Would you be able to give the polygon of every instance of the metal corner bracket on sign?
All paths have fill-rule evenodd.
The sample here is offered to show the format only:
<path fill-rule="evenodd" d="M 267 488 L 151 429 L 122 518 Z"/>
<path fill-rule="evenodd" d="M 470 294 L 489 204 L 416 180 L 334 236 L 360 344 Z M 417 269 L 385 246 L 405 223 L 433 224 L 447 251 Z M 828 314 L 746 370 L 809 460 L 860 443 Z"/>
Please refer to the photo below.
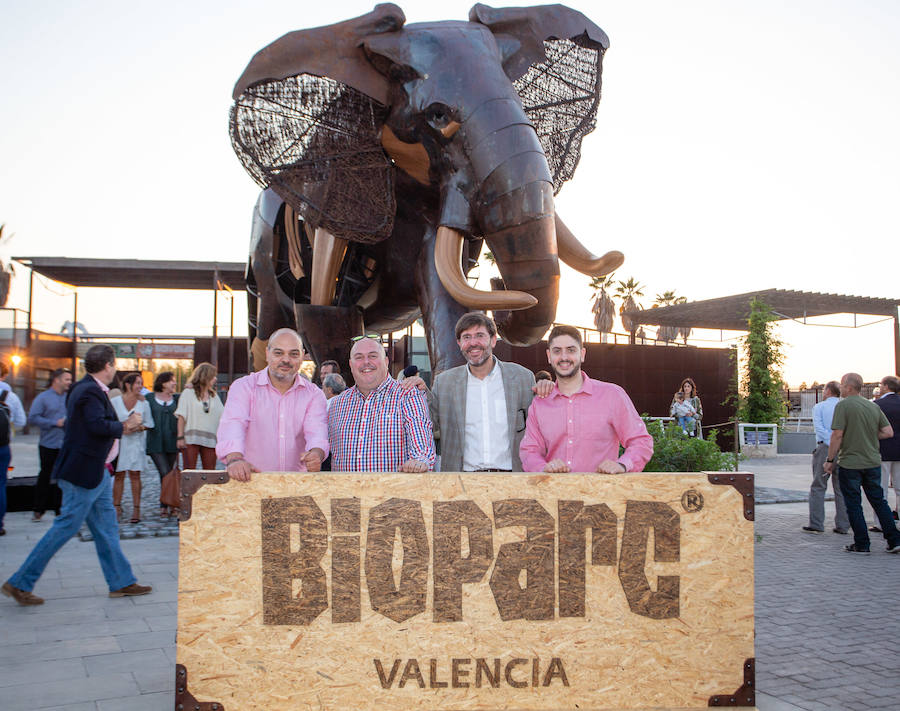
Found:
<path fill-rule="evenodd" d="M 708 707 L 726 707 L 755 706 L 755 658 L 747 658 L 744 663 L 744 684 L 732 694 L 713 695 L 709 700 Z"/>
<path fill-rule="evenodd" d="M 187 687 L 188 677 L 186 667 L 180 664 L 176 664 L 175 696 L 174 711 L 225 711 L 225 707 L 221 704 L 217 702 L 198 702 L 188 690 Z"/>
<path fill-rule="evenodd" d="M 191 519 L 192 509 L 192 497 L 200 488 L 206 484 L 225 484 L 231 479 L 228 473 L 223 471 L 184 471 L 181 475 L 181 483 L 180 487 L 181 495 L 181 502 L 179 520 L 183 522 Z"/>
<path fill-rule="evenodd" d="M 742 496 L 743 515 L 748 521 L 753 521 L 755 516 L 754 475 L 749 473 L 706 473 L 710 483 L 716 485 L 732 485 Z"/>

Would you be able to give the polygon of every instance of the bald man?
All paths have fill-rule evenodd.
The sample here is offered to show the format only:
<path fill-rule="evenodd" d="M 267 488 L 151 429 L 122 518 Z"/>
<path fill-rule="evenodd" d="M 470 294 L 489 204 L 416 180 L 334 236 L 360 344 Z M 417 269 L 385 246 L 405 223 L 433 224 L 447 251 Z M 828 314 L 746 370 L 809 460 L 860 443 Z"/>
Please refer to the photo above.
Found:
<path fill-rule="evenodd" d="M 425 395 L 415 388 L 407 389 L 390 377 L 385 349 L 377 337 L 365 336 L 354 340 L 350 354 L 350 368 L 356 384 L 331 400 L 328 416 L 329 439 L 332 450 L 332 471 L 378 471 L 424 472 L 433 468 L 435 457 L 432 425 Z"/>
<path fill-rule="evenodd" d="M 900 532 L 896 527 L 881 486 L 881 462 L 879 440 L 893 437 L 893 429 L 883 411 L 877 405 L 859 395 L 864 381 L 858 373 L 846 373 L 840 382 L 842 400 L 836 405 L 831 425 L 832 433 L 824 470 L 830 474 L 836 465 L 851 527 L 854 533 L 854 543 L 845 547 L 846 552 L 869 555 L 870 542 L 861 502 L 861 488 L 872 506 L 878 519 L 890 553 L 900 553 Z"/>
<path fill-rule="evenodd" d="M 304 358 L 304 352 L 300 337 L 294 330 L 285 328 L 273 333 L 266 346 L 267 368 L 236 380 L 230 387 L 224 411 L 218 427 L 216 453 L 226 464 L 229 475 L 237 481 L 249 481 L 253 472 L 266 471 L 318 471 L 329 450 L 327 434 L 327 409 L 325 397 L 317 387 L 298 374 Z"/>

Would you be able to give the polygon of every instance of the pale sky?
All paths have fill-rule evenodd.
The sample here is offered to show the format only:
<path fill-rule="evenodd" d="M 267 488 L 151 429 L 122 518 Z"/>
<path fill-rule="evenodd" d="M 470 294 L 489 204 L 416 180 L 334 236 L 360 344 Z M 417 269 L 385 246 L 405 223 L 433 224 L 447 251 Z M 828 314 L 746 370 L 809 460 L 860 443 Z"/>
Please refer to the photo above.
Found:
<path fill-rule="evenodd" d="M 693 301 L 770 287 L 899 298 L 895 259 L 898 229 L 895 205 L 900 194 L 900 5 L 894 0 L 782 0 L 728 1 L 574 0 L 568 4 L 586 14 L 610 35 L 597 128 L 584 142 L 580 167 L 556 200 L 559 213 L 577 236 L 598 254 L 616 248 L 627 255 L 618 277 L 633 276 L 646 286 L 644 305 L 669 288 Z M 258 190 L 231 150 L 226 126 L 232 86 L 254 52 L 287 31 L 340 21 L 370 11 L 374 3 L 340 0 L 328 3 L 257 1 L 148 2 L 76 1 L 14 3 L 3 0 L 0 15 L 0 93 L 3 109 L 0 137 L 0 220 L 14 236 L 2 254 L 245 261 L 251 214 Z M 785 374 L 789 384 L 827 380 L 853 369 L 872 381 L 893 370 L 892 324 L 888 321 L 853 330 L 785 324 L 779 331 L 789 344 Z M 157 334 L 210 333 L 211 293 L 79 290 L 79 318 L 93 331 Z M 565 268 L 557 320 L 590 325 L 588 279 Z M 35 326 L 55 332 L 71 314 L 71 297 L 57 284 L 36 290 Z M 466 18 L 472 3 L 400 2 L 409 22 Z M 10 306 L 26 306 L 27 269 L 14 282 Z M 237 299 L 238 334 L 245 333 L 245 300 Z M 227 305 L 218 324 L 227 330 Z M 836 317 L 827 322 L 850 325 L 849 319 Z"/>

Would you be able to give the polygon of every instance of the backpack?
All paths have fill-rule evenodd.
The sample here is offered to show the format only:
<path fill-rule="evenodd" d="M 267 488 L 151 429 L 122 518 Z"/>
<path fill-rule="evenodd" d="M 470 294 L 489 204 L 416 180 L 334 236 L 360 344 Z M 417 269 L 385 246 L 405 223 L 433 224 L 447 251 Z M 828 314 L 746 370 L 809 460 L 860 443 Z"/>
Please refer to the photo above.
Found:
<path fill-rule="evenodd" d="M 9 393 L 8 389 L 0 392 L 0 447 L 9 445 L 10 441 L 10 432 L 11 414 L 9 406 L 6 401 Z"/>

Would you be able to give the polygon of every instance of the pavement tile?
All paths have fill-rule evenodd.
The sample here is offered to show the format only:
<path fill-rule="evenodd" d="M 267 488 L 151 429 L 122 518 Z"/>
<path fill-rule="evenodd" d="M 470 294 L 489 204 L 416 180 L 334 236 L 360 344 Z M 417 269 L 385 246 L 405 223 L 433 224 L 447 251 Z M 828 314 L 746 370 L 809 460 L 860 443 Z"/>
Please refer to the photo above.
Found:
<path fill-rule="evenodd" d="M 27 679 L 40 680 L 40 683 L 67 679 L 82 678 L 87 676 L 85 666 L 81 658 L 74 658 L 70 659 L 41 662 L 4 662 L 0 668 L 0 687 L 5 687 L 21 685 Z M 5 697 L 7 692 L 3 691 L 0 695 Z"/>
<path fill-rule="evenodd" d="M 175 682 L 175 665 L 167 664 L 165 668 L 136 669 L 133 673 L 142 694 L 146 694 L 156 692 L 168 692 L 172 689 Z"/>
<path fill-rule="evenodd" d="M 97 702 L 97 711 L 170 711 L 174 706 L 174 676 L 172 677 L 173 691 L 152 693 L 125 698 Z"/>
<path fill-rule="evenodd" d="M 149 631 L 149 627 L 141 618 L 111 621 L 107 620 L 40 628 L 37 632 L 37 642 L 45 642 L 82 639 L 87 637 L 106 636 L 113 636 L 120 637 L 125 634 L 145 632 Z"/>
<path fill-rule="evenodd" d="M 0 646 L 0 666 L 10 663 L 24 661 L 40 661 L 77 658 L 109 653 L 120 652 L 118 644 L 113 636 L 98 637 L 23 645 Z"/>
<path fill-rule="evenodd" d="M 171 665 L 161 649 L 152 649 L 96 655 L 84 658 L 85 666 L 89 676 L 101 676 L 107 673 L 132 673 L 138 670 L 163 669 L 170 669 Z"/>
<path fill-rule="evenodd" d="M 132 651 L 157 648 L 161 649 L 175 645 L 175 631 L 169 630 L 152 632 L 150 631 L 133 634 L 129 634 L 115 635 L 119 645 L 123 651 Z"/>
<path fill-rule="evenodd" d="M 75 704 L 67 704 L 58 706 L 46 707 L 41 707 L 40 711 L 96 711 L 97 707 L 94 701 Z"/>
<path fill-rule="evenodd" d="M 132 675 L 127 673 L 109 673 L 98 677 L 71 679 L 37 683 L 33 680 L 26 684 L 4 688 L 3 711 L 30 711 L 50 706 L 63 706 L 68 709 L 70 704 L 107 699 L 114 700 L 139 693 L 137 684 Z M 116 707 L 121 711 L 127 707 L 120 705 Z"/>

